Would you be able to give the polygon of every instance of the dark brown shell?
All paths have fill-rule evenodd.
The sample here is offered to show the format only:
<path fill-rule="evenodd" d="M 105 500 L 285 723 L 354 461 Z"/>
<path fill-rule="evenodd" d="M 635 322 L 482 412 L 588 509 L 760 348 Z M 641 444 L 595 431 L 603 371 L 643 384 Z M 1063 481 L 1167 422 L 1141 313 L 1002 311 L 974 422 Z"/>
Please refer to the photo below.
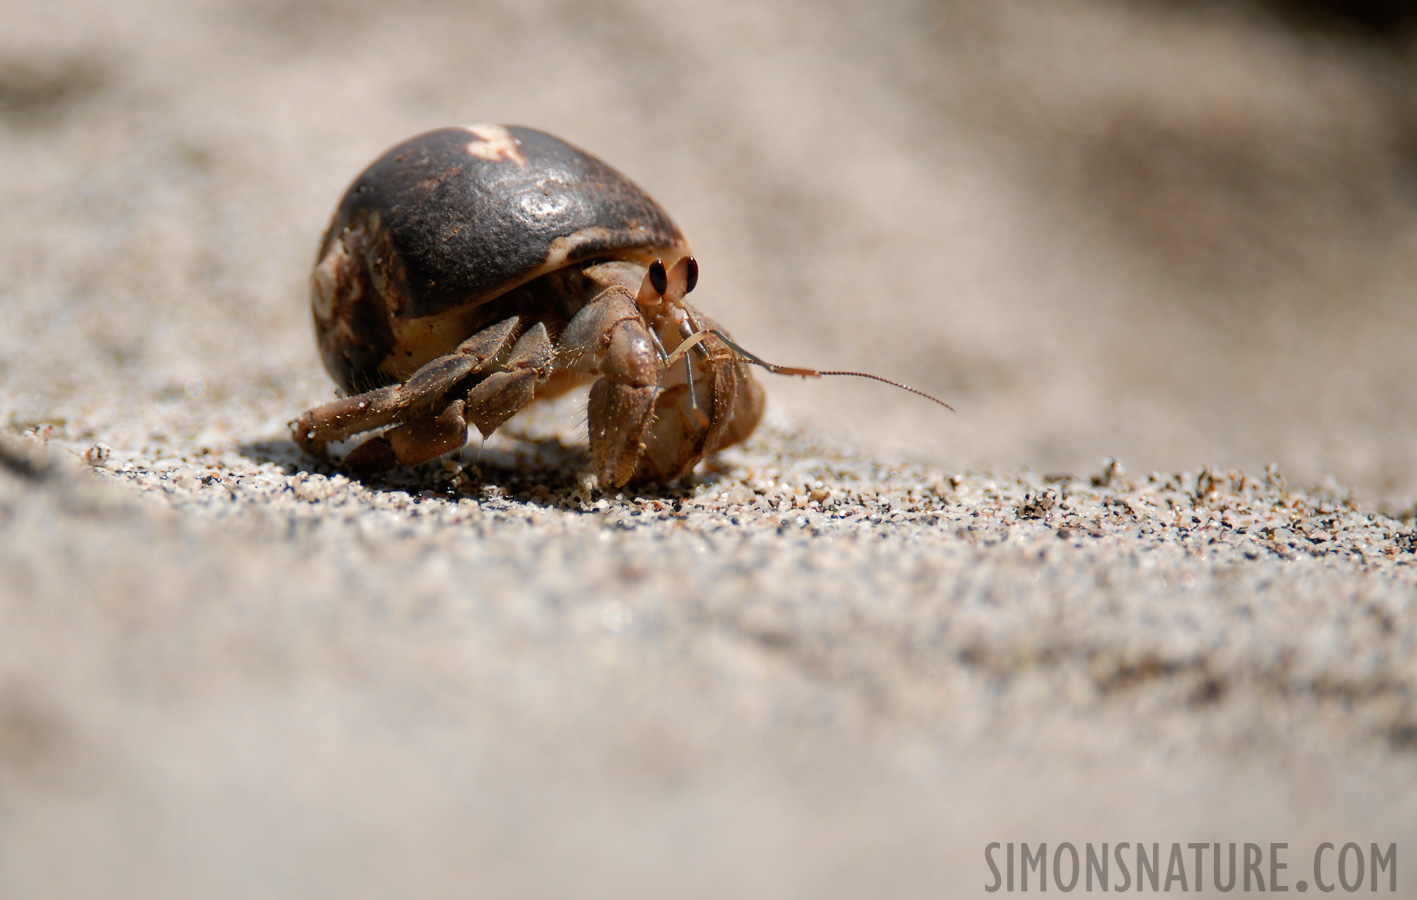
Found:
<path fill-rule="evenodd" d="M 597 158 L 544 132 L 515 126 L 473 125 L 440 129 L 411 138 L 386 152 L 353 182 L 336 211 L 321 246 L 312 287 L 317 331 L 327 369 L 346 391 L 392 381 L 427 353 L 429 327 L 417 328 L 417 320 L 466 322 L 464 313 L 538 277 L 572 264 L 593 260 L 620 259 L 647 262 L 658 256 L 674 258 L 688 253 L 687 241 L 666 212 L 637 185 Z M 465 335 L 447 335 L 435 343 L 456 345 Z"/>

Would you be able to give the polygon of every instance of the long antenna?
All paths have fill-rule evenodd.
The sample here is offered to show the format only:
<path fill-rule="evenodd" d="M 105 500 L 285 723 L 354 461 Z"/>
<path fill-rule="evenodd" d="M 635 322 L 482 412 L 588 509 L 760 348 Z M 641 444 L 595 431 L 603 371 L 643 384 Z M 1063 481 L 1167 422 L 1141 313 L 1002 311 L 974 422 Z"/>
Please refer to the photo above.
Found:
<path fill-rule="evenodd" d="M 778 365 L 766 361 L 737 344 L 733 339 L 718 329 L 708 329 L 686 338 L 672 354 L 666 366 L 711 334 L 720 340 L 747 362 L 761 367 L 776 374 L 805 377 L 848 376 L 869 379 L 887 384 L 917 395 L 955 412 L 954 407 L 944 401 L 914 387 L 880 376 L 864 372 L 840 370 L 822 370 Z"/>

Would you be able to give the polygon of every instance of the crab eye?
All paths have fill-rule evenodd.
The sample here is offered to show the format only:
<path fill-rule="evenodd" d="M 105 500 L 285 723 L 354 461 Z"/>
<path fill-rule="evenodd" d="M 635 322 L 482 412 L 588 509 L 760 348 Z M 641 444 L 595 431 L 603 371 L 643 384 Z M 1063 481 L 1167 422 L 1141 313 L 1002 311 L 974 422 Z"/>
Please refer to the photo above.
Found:
<path fill-rule="evenodd" d="M 662 296 L 666 292 L 668 285 L 668 281 L 666 269 L 662 259 L 655 259 L 650 265 L 648 269 L 648 274 L 652 285 L 656 293 Z"/>
<path fill-rule="evenodd" d="M 687 278 L 685 290 L 686 294 L 692 292 L 696 286 L 699 274 L 699 270 L 697 262 L 695 258 L 691 256 L 686 258 L 686 264 L 687 270 L 686 274 Z"/>

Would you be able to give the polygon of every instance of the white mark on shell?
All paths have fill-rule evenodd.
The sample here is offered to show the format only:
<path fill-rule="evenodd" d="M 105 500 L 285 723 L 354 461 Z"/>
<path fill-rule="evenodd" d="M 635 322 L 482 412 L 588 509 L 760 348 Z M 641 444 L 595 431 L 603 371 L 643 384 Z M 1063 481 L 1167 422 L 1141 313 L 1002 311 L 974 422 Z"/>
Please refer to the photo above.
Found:
<path fill-rule="evenodd" d="M 348 250 L 343 240 L 336 240 L 326 255 L 315 267 L 312 277 L 312 294 L 314 314 L 322 324 L 329 324 L 334 318 L 342 279 L 346 278 L 350 262 Z"/>
<path fill-rule="evenodd" d="M 515 139 L 504 126 L 492 124 L 476 124 L 463 127 L 478 139 L 468 143 L 466 147 L 468 153 L 478 158 L 493 162 L 506 160 L 514 162 L 520 167 L 527 166 L 527 160 L 522 154 Z"/>
<path fill-rule="evenodd" d="M 563 194 L 550 195 L 533 193 L 524 195 L 519 201 L 519 205 L 526 215 L 533 220 L 553 217 L 562 213 L 570 206 L 570 200 Z"/>
<path fill-rule="evenodd" d="M 602 226 L 591 226 L 553 240 L 548 251 L 546 263 L 553 267 L 560 267 L 578 249 L 588 244 L 600 242 L 609 242 L 616 232 Z"/>

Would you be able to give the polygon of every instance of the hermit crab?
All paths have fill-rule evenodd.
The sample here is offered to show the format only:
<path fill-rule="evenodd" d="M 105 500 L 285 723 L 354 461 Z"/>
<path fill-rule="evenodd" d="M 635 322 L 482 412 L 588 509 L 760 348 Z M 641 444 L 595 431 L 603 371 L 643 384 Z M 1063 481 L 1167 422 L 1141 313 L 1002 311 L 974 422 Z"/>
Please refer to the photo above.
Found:
<path fill-rule="evenodd" d="M 323 457 L 329 444 L 374 431 L 340 462 L 350 472 L 371 473 L 428 461 L 465 445 L 470 424 L 487 437 L 529 403 L 591 381 L 587 415 L 592 467 L 601 486 L 620 486 L 632 481 L 670 482 L 689 473 L 704 456 L 747 438 L 762 417 L 765 397 L 748 364 L 796 375 L 852 374 L 773 366 L 744 351 L 718 324 L 685 299 L 697 282 L 698 266 L 682 233 L 661 207 L 634 183 L 597 158 L 546 133 L 522 127 L 480 124 L 429 131 L 395 146 L 365 170 L 347 190 L 323 238 L 310 284 L 315 328 L 324 365 L 345 396 L 309 410 L 292 423 L 293 437 L 306 452 Z"/>

